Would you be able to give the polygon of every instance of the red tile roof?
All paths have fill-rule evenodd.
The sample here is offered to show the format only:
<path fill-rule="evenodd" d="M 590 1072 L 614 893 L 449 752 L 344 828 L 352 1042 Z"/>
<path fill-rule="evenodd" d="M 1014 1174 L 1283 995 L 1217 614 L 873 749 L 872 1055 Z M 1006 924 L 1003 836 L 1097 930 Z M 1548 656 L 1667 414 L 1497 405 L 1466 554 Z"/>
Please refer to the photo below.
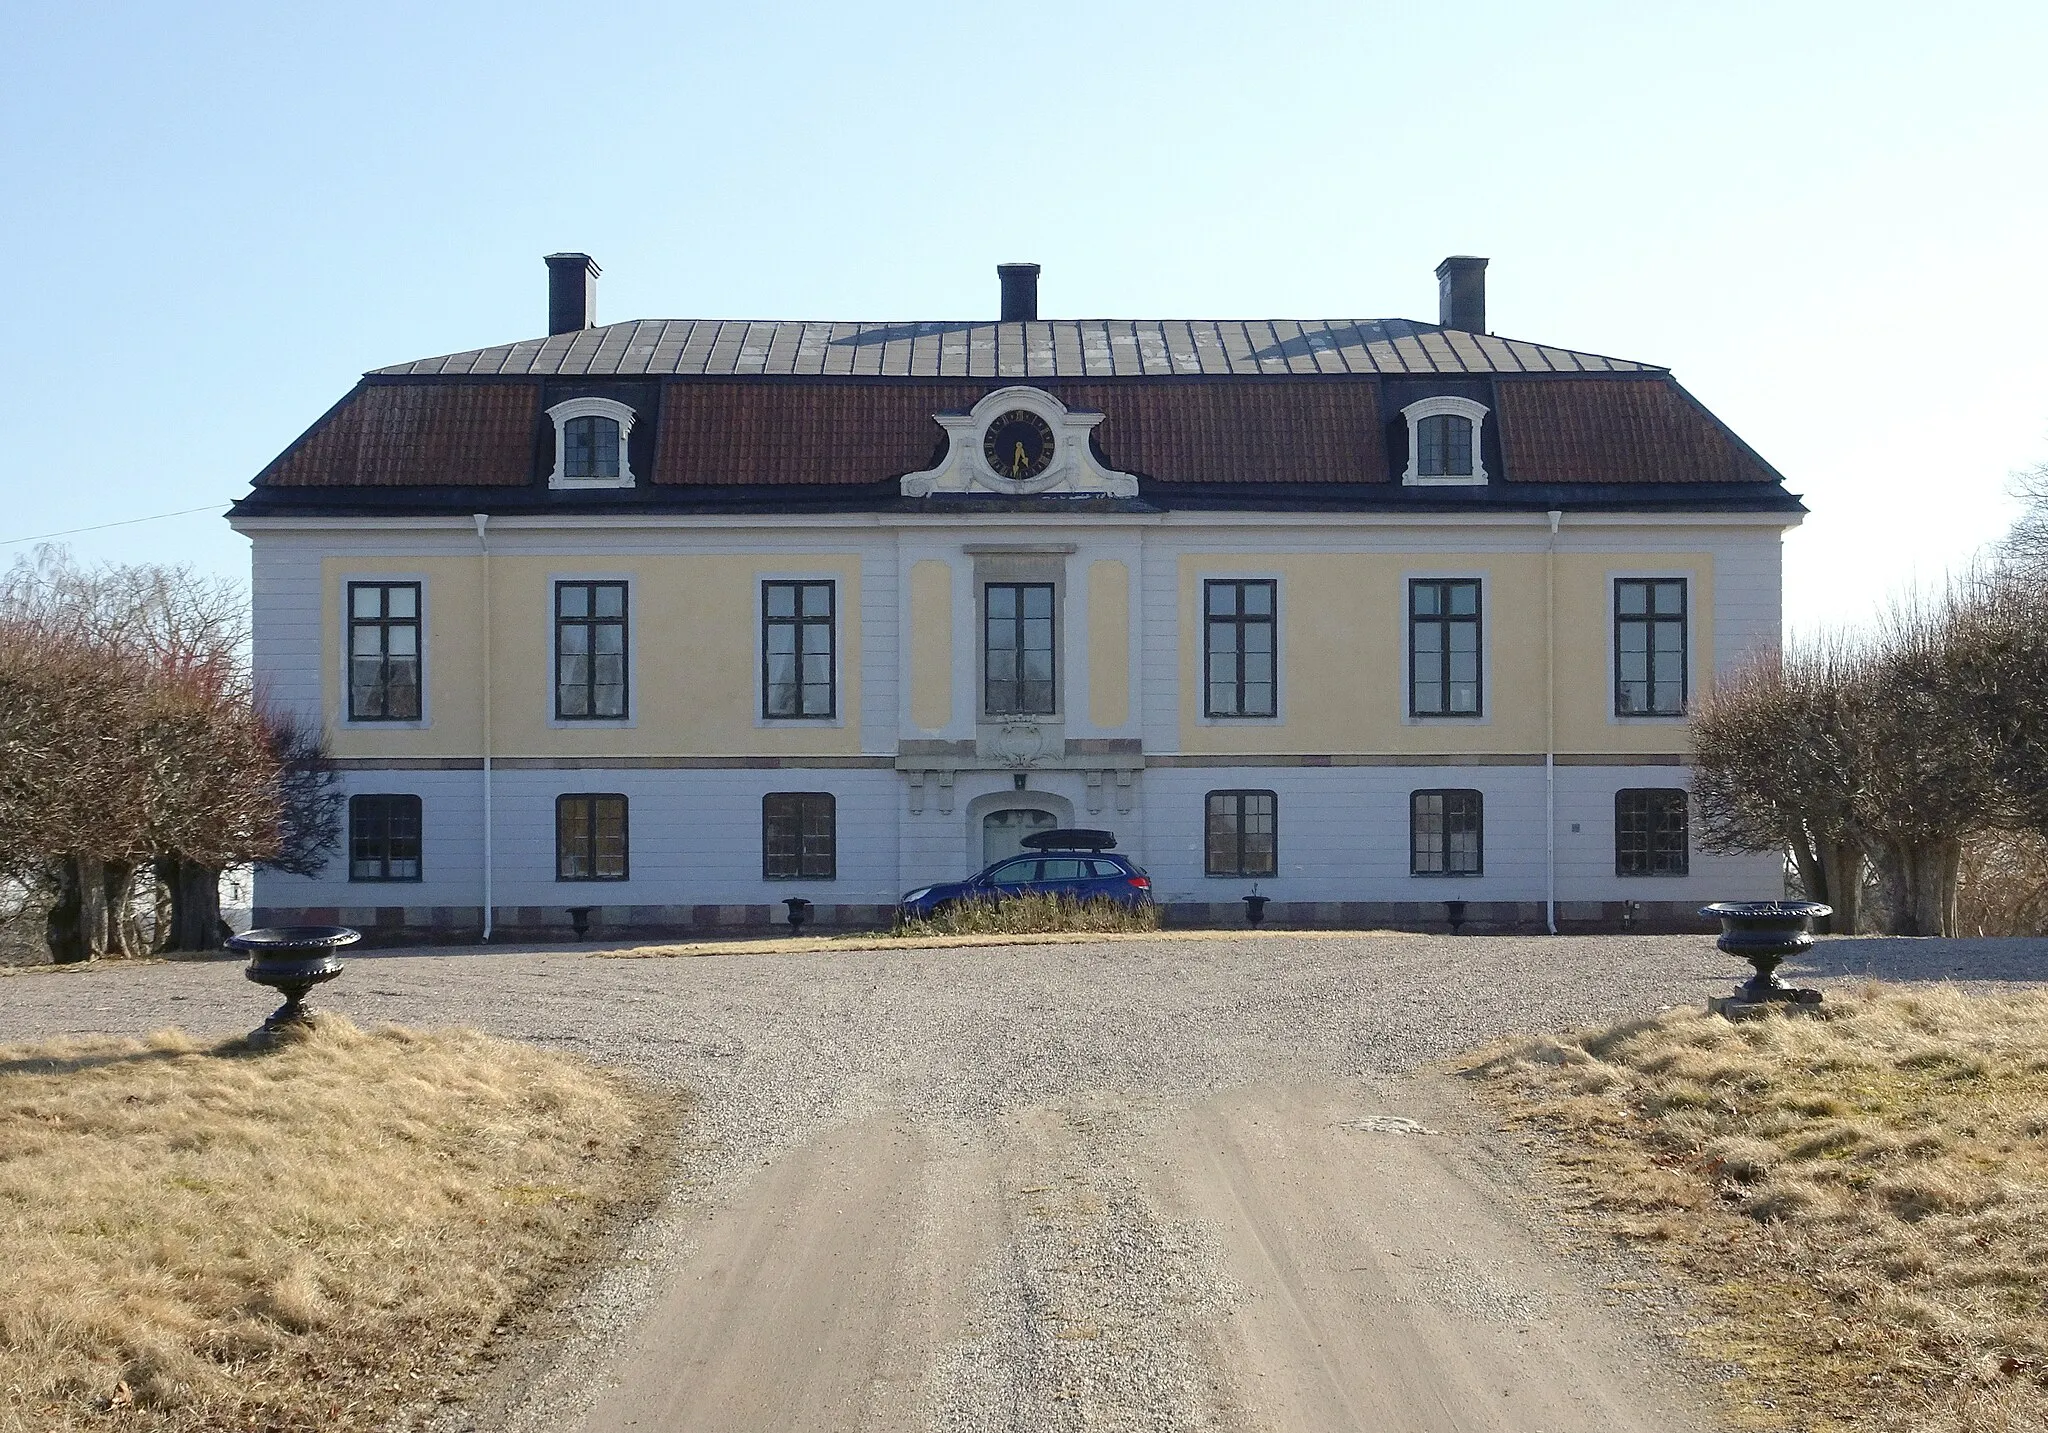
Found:
<path fill-rule="evenodd" d="M 1520 482 L 1581 483 L 1777 482 L 1780 476 L 1687 393 L 1670 379 L 1610 379 L 1594 382 L 1501 379 L 1496 382 L 1497 415 L 1507 480 Z"/>
<path fill-rule="evenodd" d="M 445 383 L 428 385 L 384 384 L 362 385 L 257 477 L 258 485 L 297 486 L 521 485 L 531 480 L 540 409 L 538 384 Z"/>

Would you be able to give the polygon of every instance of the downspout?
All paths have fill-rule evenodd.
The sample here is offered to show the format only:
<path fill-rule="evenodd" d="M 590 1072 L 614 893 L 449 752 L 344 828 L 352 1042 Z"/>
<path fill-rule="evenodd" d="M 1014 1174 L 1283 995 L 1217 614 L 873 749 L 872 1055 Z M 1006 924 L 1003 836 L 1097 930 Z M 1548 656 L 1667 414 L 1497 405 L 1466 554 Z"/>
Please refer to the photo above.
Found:
<path fill-rule="evenodd" d="M 1546 858 L 1546 926 L 1549 934 L 1557 935 L 1556 888 L 1555 750 L 1556 744 L 1555 675 L 1555 559 L 1562 511 L 1548 511 L 1549 533 L 1546 550 L 1546 589 L 1545 612 L 1546 642 L 1546 741 L 1545 764 Z"/>
<path fill-rule="evenodd" d="M 489 515 L 478 512 L 473 518 L 481 550 L 482 715 L 481 753 L 482 757 L 482 890 L 483 910 L 482 941 L 488 943 L 492 937 L 494 908 L 493 871 L 492 760 L 492 598 L 490 576 L 490 553 L 486 532 Z"/>

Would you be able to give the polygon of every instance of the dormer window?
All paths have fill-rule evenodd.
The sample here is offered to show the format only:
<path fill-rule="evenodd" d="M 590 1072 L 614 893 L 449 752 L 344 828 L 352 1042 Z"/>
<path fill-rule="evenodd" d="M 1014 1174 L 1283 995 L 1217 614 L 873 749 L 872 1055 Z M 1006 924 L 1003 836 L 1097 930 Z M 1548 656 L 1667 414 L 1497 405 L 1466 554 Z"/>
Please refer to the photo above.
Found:
<path fill-rule="evenodd" d="M 635 418 L 631 406 L 603 398 L 577 398 L 560 403 L 547 410 L 556 427 L 556 460 L 549 486 L 556 488 L 623 488 L 635 485 L 628 457 L 627 440 Z"/>
<path fill-rule="evenodd" d="M 1486 480 L 1480 440 L 1487 409 L 1474 400 L 1446 395 L 1419 400 L 1402 409 L 1409 431 L 1409 460 L 1402 480 L 1408 484 L 1483 484 Z"/>

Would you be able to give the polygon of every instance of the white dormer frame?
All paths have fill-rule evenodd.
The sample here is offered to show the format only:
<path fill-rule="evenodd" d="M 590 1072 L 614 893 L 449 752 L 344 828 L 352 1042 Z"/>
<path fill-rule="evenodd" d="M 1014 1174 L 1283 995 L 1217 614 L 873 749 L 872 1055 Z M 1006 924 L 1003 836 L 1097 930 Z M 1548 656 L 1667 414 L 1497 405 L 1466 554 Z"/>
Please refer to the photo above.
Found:
<path fill-rule="evenodd" d="M 579 397 L 559 403 L 545 410 L 555 426 L 555 460 L 548 486 L 557 489 L 613 489 L 634 487 L 635 479 L 630 467 L 628 442 L 635 418 L 634 410 L 625 403 L 598 397 Z M 579 417 L 598 417 L 614 421 L 619 427 L 619 475 L 615 477 L 566 477 L 566 426 L 569 421 Z"/>
<path fill-rule="evenodd" d="M 1012 385 L 987 394 L 966 413 L 940 413 L 933 416 L 948 435 L 948 449 L 936 467 L 902 477 L 899 490 L 905 497 L 922 497 L 937 493 L 991 493 L 1008 496 L 1050 493 L 1061 495 L 1137 496 L 1137 477 L 1105 468 L 1095 457 L 1089 440 L 1093 429 L 1104 420 L 1103 413 L 1070 409 L 1052 394 L 1028 385 Z M 989 425 L 1004 413 L 1021 409 L 1039 415 L 1054 434 L 1054 455 L 1048 467 L 1035 477 L 1020 481 L 1004 477 L 989 466 L 983 452 L 983 437 Z"/>
<path fill-rule="evenodd" d="M 1405 485 L 1483 485 L 1487 480 L 1482 448 L 1484 423 L 1488 410 L 1484 404 L 1460 396 L 1440 395 L 1421 399 L 1401 409 L 1408 426 L 1408 461 L 1402 480 Z M 1471 451 L 1473 470 L 1469 475 L 1421 476 L 1419 430 L 1421 420 L 1432 416 L 1455 416 L 1467 419 L 1472 425 Z"/>

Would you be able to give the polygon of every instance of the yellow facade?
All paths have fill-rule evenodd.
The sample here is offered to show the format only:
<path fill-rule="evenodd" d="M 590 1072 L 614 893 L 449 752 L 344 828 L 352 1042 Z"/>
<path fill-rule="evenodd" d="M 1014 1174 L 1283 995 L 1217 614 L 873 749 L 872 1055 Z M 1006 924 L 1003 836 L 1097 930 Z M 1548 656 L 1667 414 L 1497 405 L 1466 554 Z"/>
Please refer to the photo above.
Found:
<path fill-rule="evenodd" d="M 1090 564 L 1088 583 L 1089 718 L 1097 728 L 1118 728 L 1128 723 L 1130 708 L 1130 608 L 1128 567 L 1121 561 L 1103 560 Z"/>
<path fill-rule="evenodd" d="M 927 731 L 941 730 L 950 720 L 952 708 L 953 645 L 952 567 L 944 561 L 929 559 L 914 562 L 910 575 L 910 626 L 911 714 L 914 724 Z"/>

